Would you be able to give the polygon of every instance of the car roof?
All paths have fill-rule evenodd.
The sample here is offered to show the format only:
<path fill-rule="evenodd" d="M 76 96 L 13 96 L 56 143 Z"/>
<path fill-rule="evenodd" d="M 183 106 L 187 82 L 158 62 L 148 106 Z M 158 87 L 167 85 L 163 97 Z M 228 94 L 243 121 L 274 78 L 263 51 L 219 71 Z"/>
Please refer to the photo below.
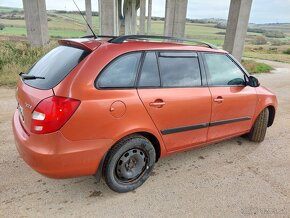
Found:
<path fill-rule="evenodd" d="M 121 43 L 112 43 L 108 40 L 111 38 L 77 38 L 75 39 L 62 39 L 58 41 L 60 45 L 64 45 L 74 47 L 80 48 L 86 50 L 94 51 L 100 46 L 112 47 L 113 48 L 118 48 L 122 50 L 134 51 L 151 50 L 171 50 L 190 51 L 194 51 L 222 53 L 229 53 L 221 49 L 207 47 L 207 46 L 187 44 L 174 42 L 168 42 L 152 41 L 142 40 L 130 39 L 125 41 Z"/>

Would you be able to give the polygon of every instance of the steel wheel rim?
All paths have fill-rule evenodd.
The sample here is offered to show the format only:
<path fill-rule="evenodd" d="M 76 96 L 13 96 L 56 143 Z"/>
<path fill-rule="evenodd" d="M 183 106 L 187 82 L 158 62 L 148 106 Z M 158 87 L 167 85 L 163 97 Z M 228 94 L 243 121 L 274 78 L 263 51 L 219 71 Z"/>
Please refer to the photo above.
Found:
<path fill-rule="evenodd" d="M 148 159 L 147 154 L 142 150 L 138 148 L 133 148 L 123 153 L 117 162 L 115 168 L 115 174 L 118 180 L 123 183 L 129 183 L 138 180 L 144 173 L 146 171 Z"/>

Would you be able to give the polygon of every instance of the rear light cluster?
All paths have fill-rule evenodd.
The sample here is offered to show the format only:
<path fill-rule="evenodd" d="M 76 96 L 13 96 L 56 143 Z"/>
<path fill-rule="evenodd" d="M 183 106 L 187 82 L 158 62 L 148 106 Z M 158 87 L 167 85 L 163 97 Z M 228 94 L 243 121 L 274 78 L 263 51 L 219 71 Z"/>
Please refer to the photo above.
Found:
<path fill-rule="evenodd" d="M 42 134 L 54 132 L 60 129 L 69 119 L 80 105 L 80 101 L 75 99 L 68 98 L 55 96 L 52 96 L 41 101 L 34 110 L 32 114 L 31 133 Z"/>

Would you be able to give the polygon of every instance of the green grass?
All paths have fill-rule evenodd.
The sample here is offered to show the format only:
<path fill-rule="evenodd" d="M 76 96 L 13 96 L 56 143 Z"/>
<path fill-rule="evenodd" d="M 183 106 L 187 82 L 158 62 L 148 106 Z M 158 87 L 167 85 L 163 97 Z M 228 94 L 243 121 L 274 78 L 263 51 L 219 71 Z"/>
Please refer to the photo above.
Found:
<path fill-rule="evenodd" d="M 81 37 L 87 34 L 86 33 L 85 31 L 71 31 L 54 29 L 50 29 L 49 31 L 49 35 L 56 38 L 70 38 L 68 37 L 76 38 Z"/>
<path fill-rule="evenodd" d="M 86 35 L 86 32 L 85 31 L 73 30 L 69 30 L 53 29 L 49 29 L 49 34 L 51 37 L 58 38 L 64 38 L 75 37 L 73 38 L 80 37 Z M 26 28 L 22 27 L 5 27 L 5 29 L 4 30 L 0 30 L 0 35 L 11 36 L 26 36 L 27 32 L 26 33 Z"/>
<path fill-rule="evenodd" d="M 267 73 L 274 69 L 272 67 L 268 65 L 263 63 L 259 63 L 255 61 L 251 60 L 242 60 L 242 64 L 250 74 L 265 73 Z"/>
<path fill-rule="evenodd" d="M 9 36 L 7 35 L 16 36 L 26 36 L 26 28 L 24 27 L 6 27 L 2 30 L 0 30 L 0 35 Z"/>
<path fill-rule="evenodd" d="M 19 11 L 22 9 L 7 7 L 0 6 L 0 13 L 9 13 L 13 11 L 17 11 L 15 10 Z"/>
<path fill-rule="evenodd" d="M 80 14 L 64 14 L 52 13 L 48 13 L 49 22 L 48 20 L 49 35 L 53 37 L 57 37 L 61 38 L 66 37 L 80 37 L 86 35 L 86 26 L 84 21 Z M 0 31 L 0 35 L 9 36 L 7 35 L 16 36 L 26 36 L 26 28 L 24 20 L 20 20 L 0 19 L 0 23 L 4 24 L 5 26 L 4 30 Z M 93 28 L 96 33 L 100 32 L 99 31 L 99 17 L 93 16 Z M 54 15 L 56 16 L 51 16 L 50 14 Z"/>

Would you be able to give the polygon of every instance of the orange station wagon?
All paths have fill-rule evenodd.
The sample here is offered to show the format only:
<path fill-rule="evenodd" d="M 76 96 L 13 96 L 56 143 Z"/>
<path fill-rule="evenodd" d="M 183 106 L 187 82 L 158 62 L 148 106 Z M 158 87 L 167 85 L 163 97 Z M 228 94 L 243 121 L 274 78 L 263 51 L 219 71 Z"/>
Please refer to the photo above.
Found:
<path fill-rule="evenodd" d="M 275 95 L 260 85 L 257 79 L 249 75 L 246 71 L 231 55 L 204 42 L 194 41 L 197 45 L 192 45 L 192 40 L 179 39 L 168 37 L 128 35 L 117 37 L 91 37 L 69 40 L 60 40 L 59 45 L 34 64 L 26 73 L 21 73 L 16 92 L 18 106 L 13 118 L 13 130 L 17 148 L 22 157 L 33 169 L 46 176 L 53 178 L 65 178 L 89 175 L 95 175 L 99 180 L 102 176 L 110 188 L 117 192 L 127 192 L 133 190 L 143 184 L 149 176 L 156 161 L 160 158 L 173 153 L 238 136 L 245 135 L 252 141 L 259 142 L 264 140 L 266 129 L 273 124 L 277 103 Z M 180 43 L 189 41 L 191 44 Z M 160 43 L 160 39 L 167 40 Z"/>

